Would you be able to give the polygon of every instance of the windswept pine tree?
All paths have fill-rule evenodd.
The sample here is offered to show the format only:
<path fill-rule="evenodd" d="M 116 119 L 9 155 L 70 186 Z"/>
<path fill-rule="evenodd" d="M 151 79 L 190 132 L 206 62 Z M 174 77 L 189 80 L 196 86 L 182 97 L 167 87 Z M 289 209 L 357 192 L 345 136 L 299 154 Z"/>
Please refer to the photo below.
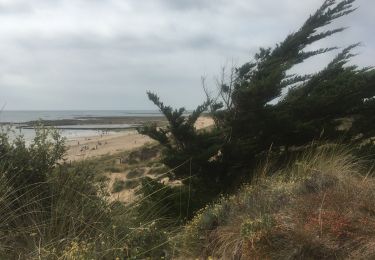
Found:
<path fill-rule="evenodd" d="M 324 68 L 316 73 L 305 75 L 288 75 L 290 69 L 314 56 L 340 49 L 334 45 L 308 52 L 305 47 L 345 30 L 345 28 L 325 29 L 332 22 L 355 11 L 354 0 L 326 0 L 316 12 L 310 16 L 298 31 L 287 36 L 285 40 L 272 48 L 261 48 L 252 60 L 235 69 L 235 73 L 229 82 L 222 82 L 220 88 L 223 105 L 210 99 L 190 116 L 184 117 L 184 110 L 177 110 L 164 106 L 156 95 L 148 93 L 150 100 L 154 102 L 168 119 L 169 127 L 165 129 L 159 129 L 154 126 L 142 130 L 142 132 L 159 141 L 169 152 L 164 156 L 170 167 L 176 167 L 185 160 L 191 158 L 195 165 L 193 174 L 199 175 L 203 178 L 219 176 L 221 180 L 230 180 L 249 172 L 266 153 L 272 152 L 278 155 L 287 155 L 293 148 L 302 147 L 315 140 L 335 141 L 339 139 L 349 141 L 362 142 L 375 134 L 375 70 L 371 68 L 361 68 L 347 63 L 355 55 L 351 52 L 360 44 L 355 43 L 339 51 L 338 55 Z M 203 136 L 194 129 L 193 124 L 199 115 L 210 106 L 216 125 L 216 130 Z M 212 164 L 212 158 L 215 158 L 215 168 L 209 168 Z M 347 127 L 341 127 L 345 120 Z M 177 154 L 180 159 L 175 161 Z"/>
<path fill-rule="evenodd" d="M 220 140 L 215 131 L 211 132 L 201 131 L 197 131 L 195 125 L 196 121 L 212 102 L 208 99 L 201 105 L 196 108 L 193 112 L 188 115 L 185 108 L 174 109 L 160 101 L 159 97 L 151 92 L 147 92 L 149 99 L 156 105 L 166 118 L 168 122 L 168 126 L 164 128 L 159 127 L 155 124 L 149 125 L 139 129 L 140 133 L 147 135 L 156 140 L 164 147 L 164 163 L 172 168 L 176 168 L 175 173 L 181 178 L 185 178 L 200 173 L 204 169 L 211 168 L 214 163 L 210 162 L 210 159 L 217 154 L 220 148 Z M 200 174 L 202 177 L 207 175 Z"/>
<path fill-rule="evenodd" d="M 359 45 L 354 44 L 343 49 L 322 71 L 309 75 L 287 75 L 288 70 L 310 58 L 339 48 L 335 47 L 320 48 L 314 51 L 305 51 L 306 47 L 318 41 L 343 31 L 342 27 L 324 31 L 324 27 L 341 17 L 350 14 L 356 9 L 352 6 L 355 0 L 336 1 L 332 0 L 326 0 L 320 8 L 311 16 L 297 32 L 291 34 L 274 48 L 262 49 L 256 54 L 254 60 L 245 64 L 238 68 L 232 97 L 234 106 L 230 111 L 226 111 L 227 124 L 230 128 L 231 141 L 228 145 L 227 155 L 229 161 L 237 161 L 243 166 L 254 163 L 256 156 L 271 148 L 277 151 L 288 151 L 289 147 L 302 146 L 314 140 L 334 140 L 340 137 L 350 141 L 361 134 L 362 139 L 367 138 L 373 133 L 375 83 L 374 70 L 368 68 L 360 69 L 355 66 L 348 66 L 347 62 L 353 57 L 352 50 Z M 354 123 L 345 133 L 339 129 L 343 119 Z M 288 90 L 286 95 L 280 99 L 281 94 L 286 89 Z M 271 102 L 280 97 L 278 102 Z"/>

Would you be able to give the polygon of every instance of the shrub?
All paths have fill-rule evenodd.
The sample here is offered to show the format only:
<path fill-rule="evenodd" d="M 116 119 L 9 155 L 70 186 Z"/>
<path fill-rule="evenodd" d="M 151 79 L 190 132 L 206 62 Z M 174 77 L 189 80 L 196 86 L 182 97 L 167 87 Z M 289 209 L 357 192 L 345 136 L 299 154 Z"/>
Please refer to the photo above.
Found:
<path fill-rule="evenodd" d="M 139 212 L 137 205 L 125 206 L 119 202 L 109 203 L 107 197 L 106 183 L 98 181 L 98 172 L 95 165 L 89 161 L 78 162 L 71 165 L 65 164 L 61 159 L 65 148 L 61 139 L 56 131 L 38 128 L 35 140 L 28 146 L 21 136 L 12 141 L 7 133 L 2 133 L 0 147 L 2 157 L 0 175 L 0 259 L 103 259 L 157 257 L 164 256 L 164 251 L 168 246 L 168 233 L 155 227 L 152 221 L 144 221 L 147 217 L 143 212 Z"/>

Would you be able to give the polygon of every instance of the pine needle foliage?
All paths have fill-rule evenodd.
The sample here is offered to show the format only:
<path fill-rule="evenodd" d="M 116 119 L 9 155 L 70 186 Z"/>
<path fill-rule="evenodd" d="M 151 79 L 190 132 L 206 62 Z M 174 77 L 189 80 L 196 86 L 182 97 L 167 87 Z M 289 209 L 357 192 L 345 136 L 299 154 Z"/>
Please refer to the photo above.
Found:
<path fill-rule="evenodd" d="M 185 178 L 198 173 L 199 174 L 212 166 L 209 159 L 218 153 L 220 146 L 220 140 L 215 134 L 197 130 L 195 124 L 197 120 L 212 102 L 207 100 L 192 112 L 188 114 L 185 108 L 173 109 L 161 102 L 158 96 L 152 92 L 148 92 L 148 97 L 159 109 L 167 119 L 169 124 L 164 128 L 158 127 L 156 124 L 148 125 L 139 129 L 140 133 L 147 135 L 156 140 L 164 146 L 164 163 L 171 168 L 176 168 L 174 172 L 181 178 Z"/>
<path fill-rule="evenodd" d="M 287 75 L 288 71 L 294 66 L 316 55 L 323 54 L 338 48 L 336 47 L 323 48 L 313 51 L 304 51 L 307 46 L 344 30 L 343 27 L 324 31 L 324 27 L 338 18 L 349 14 L 356 10 L 353 6 L 354 0 L 337 1 L 333 0 L 326 0 L 323 4 L 304 24 L 298 31 L 287 36 L 285 40 L 272 49 L 262 49 L 255 55 L 254 60 L 238 68 L 236 81 L 232 98 L 234 106 L 225 118 L 230 118 L 227 123 L 230 127 L 231 143 L 229 143 L 227 153 L 229 161 L 236 161 L 243 166 L 254 163 L 264 151 L 268 151 L 271 146 L 275 152 L 288 151 L 290 147 L 303 146 L 315 139 L 334 140 L 343 135 L 347 141 L 360 134 L 367 133 L 362 137 L 369 137 L 371 125 L 363 122 L 373 122 L 373 116 L 366 111 L 373 106 L 375 91 L 375 83 L 374 70 L 368 68 L 360 69 L 356 66 L 347 64 L 354 55 L 351 51 L 360 44 L 353 44 L 343 49 L 324 69 L 319 72 L 308 75 Z M 340 129 L 341 118 L 353 120 L 353 126 L 344 134 Z M 286 95 L 282 97 L 282 92 L 287 89 Z"/>
<path fill-rule="evenodd" d="M 195 161 L 196 169 L 206 169 L 193 174 L 203 174 L 214 180 L 218 176 L 228 184 L 245 175 L 260 161 L 271 154 L 284 158 L 315 140 L 334 142 L 338 140 L 358 143 L 362 143 L 375 134 L 375 97 L 375 70 L 371 68 L 360 68 L 348 63 L 354 55 L 352 50 L 360 45 L 356 43 L 342 49 L 332 61 L 319 72 L 302 75 L 288 73 L 294 66 L 302 63 L 312 57 L 340 49 L 336 46 L 330 46 L 313 50 L 306 50 L 314 43 L 344 31 L 344 27 L 326 29 L 337 19 L 350 14 L 356 10 L 355 0 L 325 0 L 319 9 L 309 17 L 299 30 L 291 34 L 273 48 L 262 48 L 255 54 L 254 59 L 234 69 L 234 73 L 228 82 L 221 82 L 219 89 L 222 99 L 210 99 L 190 116 L 192 120 L 184 118 L 184 109 L 176 110 L 164 105 L 155 94 L 148 93 L 150 99 L 163 113 L 169 121 L 169 127 L 165 129 L 149 128 L 142 131 L 163 144 L 171 152 L 165 154 L 165 161 L 169 160 L 178 154 L 181 158 L 180 163 L 187 158 L 193 158 L 203 154 L 207 150 L 212 152 Z M 210 134 L 205 134 L 205 139 L 199 138 L 203 136 L 195 132 L 192 123 L 203 109 L 215 107 L 211 110 L 217 128 Z M 213 157 L 215 164 L 207 164 Z M 216 165 L 212 169 L 201 165 L 209 166 Z M 210 143 L 206 140 L 212 140 L 218 143 Z M 222 103 L 229 104 L 222 108 Z M 208 147 L 216 147 L 212 151 Z M 172 166 L 179 165 L 172 162 Z"/>

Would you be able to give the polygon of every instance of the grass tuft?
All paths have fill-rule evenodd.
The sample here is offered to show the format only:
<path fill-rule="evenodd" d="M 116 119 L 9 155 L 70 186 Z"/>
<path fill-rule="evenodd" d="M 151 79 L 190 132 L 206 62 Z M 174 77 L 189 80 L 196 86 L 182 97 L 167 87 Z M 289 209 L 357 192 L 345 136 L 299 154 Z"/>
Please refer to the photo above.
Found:
<path fill-rule="evenodd" d="M 375 180 L 363 165 L 367 164 L 353 156 L 350 149 L 337 145 L 324 145 L 307 151 L 287 167 L 279 171 L 265 174 L 264 169 L 270 169 L 269 165 L 263 167 L 253 184 L 243 187 L 238 194 L 224 198 L 200 211 L 176 238 L 176 245 L 181 255 L 188 257 L 212 257 L 220 259 L 316 259 L 349 258 L 371 259 L 375 257 L 375 251 L 373 246 L 375 242 Z"/>

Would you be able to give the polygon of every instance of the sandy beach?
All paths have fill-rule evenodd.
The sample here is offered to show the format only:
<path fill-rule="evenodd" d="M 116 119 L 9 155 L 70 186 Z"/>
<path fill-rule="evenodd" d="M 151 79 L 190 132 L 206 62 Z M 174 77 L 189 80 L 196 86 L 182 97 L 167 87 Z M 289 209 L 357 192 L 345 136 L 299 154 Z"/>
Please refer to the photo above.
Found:
<path fill-rule="evenodd" d="M 132 150 L 140 147 L 148 143 L 156 142 L 147 136 L 142 135 L 138 134 L 136 130 L 128 130 L 126 131 L 117 132 L 106 134 L 100 134 L 93 136 L 89 136 L 75 139 L 67 142 L 68 148 L 67 154 L 64 158 L 68 161 L 73 161 L 82 160 L 109 154 L 113 154 L 124 151 Z M 213 120 L 209 117 L 200 117 L 196 123 L 196 129 L 202 129 L 213 125 Z"/>

